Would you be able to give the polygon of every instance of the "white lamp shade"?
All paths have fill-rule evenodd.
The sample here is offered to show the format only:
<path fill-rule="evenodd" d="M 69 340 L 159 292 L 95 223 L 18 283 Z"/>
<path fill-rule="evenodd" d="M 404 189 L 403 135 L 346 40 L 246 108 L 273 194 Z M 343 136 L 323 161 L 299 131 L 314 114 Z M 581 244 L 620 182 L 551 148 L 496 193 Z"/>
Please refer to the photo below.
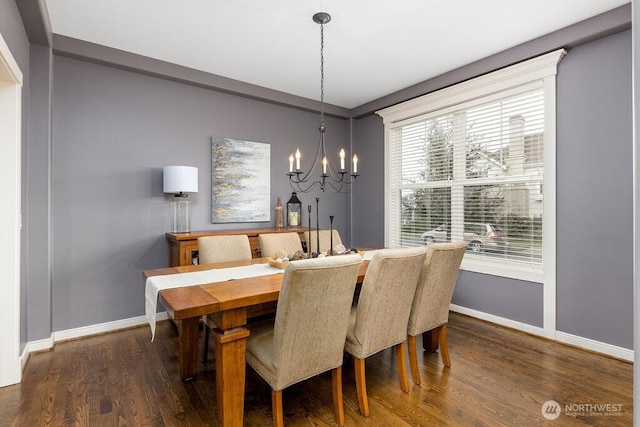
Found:
<path fill-rule="evenodd" d="M 163 192 L 166 193 L 194 192 L 198 192 L 198 170 L 196 167 L 182 166 L 168 166 L 163 168 Z"/>

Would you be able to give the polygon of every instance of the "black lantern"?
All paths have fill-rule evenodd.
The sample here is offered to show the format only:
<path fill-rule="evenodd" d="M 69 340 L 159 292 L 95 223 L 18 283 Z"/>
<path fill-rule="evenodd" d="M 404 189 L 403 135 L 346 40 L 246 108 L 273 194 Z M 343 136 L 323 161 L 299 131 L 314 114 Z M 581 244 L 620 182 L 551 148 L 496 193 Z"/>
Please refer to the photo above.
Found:
<path fill-rule="evenodd" d="M 302 222 L 302 216 L 301 218 L 302 210 L 302 205 L 301 201 L 297 197 L 297 193 L 292 191 L 292 195 L 287 204 L 287 225 L 290 227 L 297 227 L 301 226 Z"/>

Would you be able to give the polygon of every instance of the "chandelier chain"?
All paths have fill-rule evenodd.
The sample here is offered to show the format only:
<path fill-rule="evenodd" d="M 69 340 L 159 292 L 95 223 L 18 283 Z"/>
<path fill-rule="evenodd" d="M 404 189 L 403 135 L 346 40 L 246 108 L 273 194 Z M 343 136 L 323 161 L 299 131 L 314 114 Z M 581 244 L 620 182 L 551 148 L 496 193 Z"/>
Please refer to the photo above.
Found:
<path fill-rule="evenodd" d="M 324 47 L 324 24 L 322 23 L 320 24 L 321 30 L 321 37 L 320 58 L 321 62 L 320 66 L 321 74 L 321 127 L 323 130 L 325 125 L 324 108 L 324 53 L 323 55 Z"/>

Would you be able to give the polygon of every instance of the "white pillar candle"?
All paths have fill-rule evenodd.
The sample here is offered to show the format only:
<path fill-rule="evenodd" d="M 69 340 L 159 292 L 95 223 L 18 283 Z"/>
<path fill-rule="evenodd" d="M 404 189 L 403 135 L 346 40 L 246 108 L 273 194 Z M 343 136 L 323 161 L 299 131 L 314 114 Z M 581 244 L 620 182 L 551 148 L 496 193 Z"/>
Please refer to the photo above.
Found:
<path fill-rule="evenodd" d="M 340 166 L 341 170 L 344 170 L 345 168 L 345 153 L 344 149 L 341 149 L 339 154 L 340 158 Z"/>
<path fill-rule="evenodd" d="M 326 174 L 327 172 L 327 161 L 326 157 L 323 157 L 322 161 L 323 169 L 323 174 Z"/>
<path fill-rule="evenodd" d="M 357 172 L 357 168 L 358 160 L 357 155 L 354 154 L 353 159 L 353 174 L 356 174 Z"/>
<path fill-rule="evenodd" d="M 293 226 L 298 226 L 299 224 L 299 213 L 297 212 L 289 212 L 288 225 Z"/>
<path fill-rule="evenodd" d="M 295 157 L 296 161 L 296 170 L 300 170 L 300 162 L 301 154 L 299 149 L 296 149 Z"/>
<path fill-rule="evenodd" d="M 293 167 L 294 157 L 293 153 L 292 153 L 289 158 L 289 172 L 293 172 Z"/>

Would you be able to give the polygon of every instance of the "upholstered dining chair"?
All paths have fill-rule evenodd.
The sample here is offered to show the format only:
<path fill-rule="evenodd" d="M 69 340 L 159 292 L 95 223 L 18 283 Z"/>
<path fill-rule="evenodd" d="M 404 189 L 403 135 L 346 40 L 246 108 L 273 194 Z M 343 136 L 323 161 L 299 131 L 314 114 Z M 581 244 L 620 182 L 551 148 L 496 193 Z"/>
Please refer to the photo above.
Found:
<path fill-rule="evenodd" d="M 360 255 L 345 255 L 341 256 L 296 261 L 288 264 L 284 272 L 274 321 L 264 321 L 249 326 L 250 335 L 247 341 L 246 358 L 248 364 L 271 386 L 273 419 L 275 426 L 282 426 L 284 422 L 282 408 L 282 389 L 331 369 L 333 398 L 336 421 L 339 425 L 344 425 L 344 413 L 342 397 L 342 371 L 343 353 L 351 305 L 361 261 Z"/>
<path fill-rule="evenodd" d="M 333 248 L 335 249 L 337 245 L 343 244 L 338 230 L 319 230 L 318 232 L 312 231 L 310 237 L 308 231 L 303 232 L 303 236 L 307 244 L 307 249 L 308 253 L 317 252 L 317 241 L 319 240 L 320 244 L 320 252 L 328 252 L 331 248 L 331 239 L 333 235 Z M 318 233 L 319 235 L 319 239 L 317 239 Z"/>
<path fill-rule="evenodd" d="M 198 237 L 199 264 L 244 260 L 250 260 L 252 257 L 250 243 L 247 235 L 238 235 L 210 236 Z"/>
<path fill-rule="evenodd" d="M 289 255 L 293 255 L 298 251 L 302 250 L 301 242 L 299 234 L 295 232 L 285 232 L 281 233 L 274 233 L 260 234 L 258 235 L 261 252 L 261 257 L 272 257 L 279 251 L 283 250 Z"/>
<path fill-rule="evenodd" d="M 199 260 L 200 264 L 244 260 L 250 260 L 252 257 L 250 243 L 247 235 L 225 235 L 223 236 L 214 236 L 198 237 L 198 244 Z M 205 315 L 203 318 L 205 338 L 203 354 L 203 362 L 206 363 L 208 359 L 209 341 L 210 330 L 215 328 L 216 326 L 212 319 Z"/>
<path fill-rule="evenodd" d="M 374 254 L 368 267 L 361 289 L 357 306 L 352 308 L 345 346 L 345 351 L 354 357 L 356 388 L 360 412 L 365 416 L 369 416 L 369 407 L 366 389 L 365 368 L 365 359 L 370 356 L 386 348 L 395 347 L 396 361 L 401 390 L 409 393 L 409 388 L 405 363 L 404 344 L 407 338 L 406 329 L 418 279 L 425 257 L 426 247 L 418 248 L 392 249 L 382 250 Z"/>
<path fill-rule="evenodd" d="M 467 247 L 467 242 L 461 241 L 450 243 L 439 243 L 428 246 L 425 262 L 421 271 L 409 318 L 407 334 L 410 366 L 413 382 L 418 385 L 421 383 L 417 359 L 417 349 L 416 336 L 429 330 L 438 335 L 439 348 L 443 364 L 447 367 L 451 366 L 448 348 L 447 335 L 447 326 L 449 315 L 449 309 L 461 262 Z"/>

